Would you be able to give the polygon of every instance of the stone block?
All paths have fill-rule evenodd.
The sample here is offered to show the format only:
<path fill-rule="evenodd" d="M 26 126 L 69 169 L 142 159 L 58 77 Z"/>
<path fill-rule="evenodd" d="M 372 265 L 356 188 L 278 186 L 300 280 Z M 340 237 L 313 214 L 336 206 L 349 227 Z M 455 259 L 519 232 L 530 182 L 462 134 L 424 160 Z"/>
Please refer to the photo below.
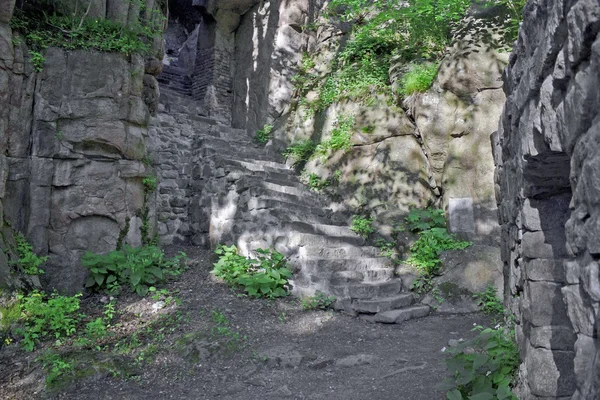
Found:
<path fill-rule="evenodd" d="M 579 399 L 591 399 L 596 398 L 600 392 L 600 376 L 597 371 L 600 371 L 600 339 L 594 338 L 584 335 L 579 335 L 575 344 L 576 356 L 574 362 L 574 372 L 576 379 L 579 392 L 578 396 L 573 397 Z"/>
<path fill-rule="evenodd" d="M 558 350 L 573 351 L 576 338 L 576 336 L 571 326 L 543 326 L 541 327 L 532 327 L 530 333 L 530 342 L 533 347 L 538 348 L 544 348 L 550 350 Z"/>
<path fill-rule="evenodd" d="M 540 348 L 530 348 L 525 361 L 527 370 L 527 376 L 531 393 L 537 396 L 545 396 L 549 397 L 566 396 L 571 395 L 575 389 L 575 377 L 573 371 L 573 360 L 575 353 L 571 351 L 552 351 Z"/>
<path fill-rule="evenodd" d="M 426 305 L 417 305 L 397 310 L 392 310 L 383 312 L 376 314 L 375 319 L 376 322 L 387 323 L 393 323 L 398 324 L 403 322 L 407 320 L 424 317 L 430 314 L 430 307 Z"/>
<path fill-rule="evenodd" d="M 563 265 L 563 260 L 551 259 L 534 259 L 524 262 L 524 267 L 527 279 L 534 281 L 549 281 L 562 283 L 565 282 L 565 269 Z"/>
<path fill-rule="evenodd" d="M 591 337 L 595 336 L 595 329 L 596 323 L 595 310 L 587 304 L 584 300 L 585 295 L 582 291 L 580 285 L 570 285 L 562 288 L 562 291 L 567 307 L 569 317 L 575 332 Z"/>
<path fill-rule="evenodd" d="M 456 233 L 460 232 L 471 233 L 475 233 L 475 225 L 473 209 L 473 198 L 450 198 L 448 203 L 449 223 L 449 231 Z"/>
<path fill-rule="evenodd" d="M 412 293 L 406 293 L 394 297 L 368 300 L 357 300 L 353 302 L 352 306 L 357 312 L 366 313 L 377 313 L 408 306 L 414 302 L 414 297 Z"/>
<path fill-rule="evenodd" d="M 568 255 L 564 236 L 564 232 L 559 232 L 555 231 L 551 232 L 537 231 L 535 232 L 524 232 L 522 238 L 522 248 L 523 256 L 529 258 L 559 259 Z"/>
<path fill-rule="evenodd" d="M 561 284 L 541 281 L 539 282 L 528 281 L 525 285 L 525 290 L 528 306 L 523 310 L 525 318 L 535 326 L 570 326 L 565 304 L 561 294 Z"/>

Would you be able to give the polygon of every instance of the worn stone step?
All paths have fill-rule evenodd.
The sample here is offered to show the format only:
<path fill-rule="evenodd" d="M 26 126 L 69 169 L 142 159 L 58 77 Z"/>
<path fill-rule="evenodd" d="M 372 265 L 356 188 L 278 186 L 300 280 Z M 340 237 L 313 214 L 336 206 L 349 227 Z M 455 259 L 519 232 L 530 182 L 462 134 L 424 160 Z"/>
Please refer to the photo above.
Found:
<path fill-rule="evenodd" d="M 302 221 L 294 221 L 288 225 L 294 230 L 300 232 L 324 235 L 331 237 L 343 237 L 360 238 L 360 236 L 355 233 L 346 225 L 337 225 L 316 223 L 310 223 Z"/>
<path fill-rule="evenodd" d="M 352 301 L 352 309 L 359 313 L 364 313 L 375 314 L 407 307 L 414 303 L 415 299 L 413 293 L 402 293 L 392 297 L 368 299 L 360 299 Z"/>
<path fill-rule="evenodd" d="M 340 271 L 353 271 L 366 272 L 370 270 L 384 269 L 393 271 L 393 264 L 389 259 L 382 257 L 343 258 L 329 258 L 315 259 L 313 258 L 307 259 L 296 255 L 293 259 L 295 263 L 302 265 L 303 269 L 309 274 L 318 274 L 327 271 L 334 273 Z"/>
<path fill-rule="evenodd" d="M 244 165 L 249 169 L 254 171 L 258 171 L 263 170 L 269 172 L 288 172 L 294 174 L 296 173 L 285 164 L 272 161 L 260 160 L 250 158 L 240 157 L 235 158 L 221 157 L 222 160 L 227 162 L 231 161 L 232 162 L 242 163 Z"/>
<path fill-rule="evenodd" d="M 301 196 L 286 193 L 268 189 L 260 187 L 262 188 L 253 188 L 249 190 L 249 191 L 252 196 L 260 196 L 260 200 L 269 200 L 278 201 L 286 203 L 296 203 L 301 205 L 314 207 L 319 205 L 324 206 L 319 200 L 311 197 Z"/>
<path fill-rule="evenodd" d="M 343 298 L 356 299 L 369 299 L 379 297 L 388 297 L 399 294 L 402 290 L 402 283 L 401 279 L 397 278 L 384 282 L 338 285 L 332 285 L 331 287 L 332 291 L 335 295 Z"/>
<path fill-rule="evenodd" d="M 307 191 L 303 184 L 293 178 L 284 180 L 275 179 L 271 177 L 265 179 L 263 178 L 248 175 L 243 177 L 237 181 L 237 192 L 240 193 L 253 188 L 264 188 L 269 190 L 301 197 L 311 197 L 316 198 L 316 195 Z"/>
<path fill-rule="evenodd" d="M 337 247 L 343 244 L 355 245 L 359 246 L 364 244 L 364 239 L 359 237 L 345 237 L 341 236 L 335 237 L 329 237 L 321 235 L 305 233 L 290 232 L 288 242 L 288 246 L 292 247 L 305 246 L 326 246 Z"/>
<path fill-rule="evenodd" d="M 260 221 L 265 220 L 278 220 L 283 228 L 290 232 L 295 230 L 290 228 L 288 224 L 301 220 L 316 224 L 321 224 L 329 221 L 328 214 L 328 210 L 295 203 L 289 203 L 281 201 L 267 200 L 259 200 L 255 198 L 246 204 L 239 206 L 235 217 L 248 221 L 251 219 Z"/>
<path fill-rule="evenodd" d="M 244 146 L 242 147 L 235 143 L 229 142 L 218 137 L 204 136 L 197 145 L 203 149 L 203 156 L 207 157 L 214 155 L 223 156 L 230 159 L 238 157 L 247 158 L 256 160 L 273 161 L 282 160 L 282 156 L 277 158 L 265 151 L 264 149 L 251 146 Z"/>
<path fill-rule="evenodd" d="M 325 248 L 309 246 L 304 246 L 298 250 L 298 255 L 307 259 L 321 259 L 336 258 L 340 259 L 349 258 L 375 258 L 380 256 L 380 249 L 372 246 L 364 246 L 358 247 L 354 246 L 350 246 L 331 248 Z"/>
<path fill-rule="evenodd" d="M 375 321 L 378 322 L 392 324 L 398 324 L 411 319 L 420 318 L 427 316 L 431 310 L 429 306 L 425 305 L 412 305 L 414 306 L 407 307 L 400 309 L 385 311 L 378 313 L 375 317 Z"/>
<path fill-rule="evenodd" d="M 373 268 L 365 271 L 349 270 L 334 272 L 331 277 L 330 282 L 333 285 L 340 285 L 348 283 L 367 283 L 388 281 L 394 277 L 394 269 L 388 268 Z"/>

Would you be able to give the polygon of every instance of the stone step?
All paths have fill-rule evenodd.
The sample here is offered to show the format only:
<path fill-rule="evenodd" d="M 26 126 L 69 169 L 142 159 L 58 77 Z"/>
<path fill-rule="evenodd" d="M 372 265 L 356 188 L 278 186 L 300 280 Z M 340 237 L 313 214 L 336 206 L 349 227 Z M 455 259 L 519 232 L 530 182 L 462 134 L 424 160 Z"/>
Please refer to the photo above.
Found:
<path fill-rule="evenodd" d="M 373 314 L 382 313 L 387 311 L 399 309 L 410 306 L 414 303 L 415 299 L 414 295 L 411 293 L 402 293 L 392 297 L 368 299 L 360 299 L 352 301 L 352 309 L 359 313 L 364 313 Z"/>
<path fill-rule="evenodd" d="M 412 306 L 394 310 L 384 311 L 376 314 L 374 320 L 378 322 L 390 324 L 398 324 L 411 319 L 420 318 L 428 316 L 431 310 L 429 306 L 425 305 L 416 305 Z"/>
<path fill-rule="evenodd" d="M 383 269 L 393 271 L 393 264 L 389 259 L 382 257 L 345 258 L 336 258 L 308 259 L 296 256 L 291 260 L 295 263 L 302 266 L 304 271 L 305 269 L 308 274 L 318 274 L 324 271 L 327 271 L 332 273 L 344 271 L 357 271 L 363 273 L 367 273 L 371 270 L 378 270 Z"/>
<path fill-rule="evenodd" d="M 331 287 L 333 294 L 342 298 L 355 299 L 371 299 L 379 297 L 388 297 L 400 294 L 402 290 L 402 283 L 401 279 L 396 278 L 385 282 L 365 283 L 355 284 L 335 285 L 331 285 Z"/>
<path fill-rule="evenodd" d="M 180 75 L 184 75 L 186 74 L 186 70 L 182 67 L 178 67 L 174 65 L 168 64 L 164 64 L 162 73 L 168 72 L 166 73 L 168 73 Z"/>
<path fill-rule="evenodd" d="M 240 146 L 217 137 L 204 136 L 196 145 L 203 150 L 202 155 L 208 157 L 216 155 L 231 159 L 238 157 L 248 159 L 268 161 L 276 161 L 277 159 L 262 148 L 257 148 L 249 145 L 247 146 Z"/>
<path fill-rule="evenodd" d="M 311 197 L 301 196 L 296 195 L 278 191 L 268 189 L 260 187 L 261 188 L 253 188 L 249 189 L 251 196 L 259 196 L 261 200 L 269 200 L 281 202 L 286 203 L 299 204 L 305 206 L 309 206 L 313 207 L 320 204 L 319 199 L 315 199 Z"/>
<path fill-rule="evenodd" d="M 317 198 L 315 194 L 307 190 L 305 186 L 296 179 L 290 178 L 291 179 L 281 180 L 270 178 L 265 179 L 255 176 L 248 175 L 243 177 L 237 181 L 237 192 L 240 193 L 255 188 L 263 188 L 272 191 L 298 196 L 298 197 Z"/>
<path fill-rule="evenodd" d="M 306 259 L 321 259 L 336 258 L 340 259 L 349 258 L 376 258 L 380 256 L 380 249 L 372 246 L 361 246 L 363 247 L 350 246 L 331 248 L 327 248 L 308 246 L 304 246 L 298 250 L 298 255 Z"/>
<path fill-rule="evenodd" d="M 290 168 L 285 164 L 272 161 L 260 160 L 249 158 L 245 158 L 240 156 L 235 158 L 225 157 L 220 157 L 224 162 L 239 163 L 243 165 L 248 169 L 254 171 L 259 171 L 263 170 L 269 172 L 279 172 L 284 173 L 288 172 L 295 175 L 294 170 Z"/>
<path fill-rule="evenodd" d="M 344 284 L 383 282 L 391 280 L 394 276 L 394 268 L 373 268 L 365 271 L 349 270 L 334 272 L 330 279 L 330 284 L 337 286 Z"/>
<path fill-rule="evenodd" d="M 360 246 L 364 244 L 364 239 L 359 237 L 329 237 L 321 235 L 295 232 L 290 232 L 288 238 L 288 247 L 310 246 L 337 247 L 344 244 L 347 245 L 353 245 Z"/>
<path fill-rule="evenodd" d="M 328 210 L 295 203 L 289 203 L 281 201 L 267 200 L 260 200 L 252 198 L 256 200 L 250 200 L 247 204 L 243 204 L 239 206 L 236 214 L 236 218 L 247 221 L 254 220 L 278 220 L 282 223 L 282 228 L 289 232 L 293 232 L 295 229 L 290 228 L 288 224 L 302 220 L 314 224 L 322 224 L 329 221 L 328 215 L 331 213 Z"/>

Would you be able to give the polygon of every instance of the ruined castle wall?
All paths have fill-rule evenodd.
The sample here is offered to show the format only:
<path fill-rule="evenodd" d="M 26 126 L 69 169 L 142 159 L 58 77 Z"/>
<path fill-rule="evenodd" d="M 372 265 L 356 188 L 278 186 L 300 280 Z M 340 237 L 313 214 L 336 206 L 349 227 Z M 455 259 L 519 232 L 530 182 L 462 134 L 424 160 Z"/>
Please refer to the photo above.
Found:
<path fill-rule="evenodd" d="M 562 398 L 595 399 L 600 391 L 600 343 L 598 336 L 600 297 L 600 101 L 600 4 L 594 0 L 531 0 L 525 8 L 523 25 L 504 77 L 507 100 L 498 131 L 492 138 L 497 169 L 496 190 L 502 234 L 502 255 L 505 279 L 505 297 L 517 321 L 517 338 L 521 355 L 519 394 L 520 399 Z"/>

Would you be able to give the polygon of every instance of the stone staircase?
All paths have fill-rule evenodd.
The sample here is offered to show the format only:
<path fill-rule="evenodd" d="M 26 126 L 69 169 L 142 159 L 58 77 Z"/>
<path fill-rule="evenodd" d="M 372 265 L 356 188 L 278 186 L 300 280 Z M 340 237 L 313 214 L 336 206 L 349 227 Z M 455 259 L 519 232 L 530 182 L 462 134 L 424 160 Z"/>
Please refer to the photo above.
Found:
<path fill-rule="evenodd" d="M 367 318 L 382 323 L 396 323 L 430 314 L 430 307 L 415 303 L 415 298 L 401 278 L 394 276 L 394 266 L 391 260 L 380 256 L 380 249 L 367 245 L 366 240 L 349 230 L 350 214 L 333 210 L 327 197 L 314 192 L 300 182 L 295 172 L 287 166 L 279 153 L 255 143 L 245 130 L 220 125 L 215 121 L 199 116 L 190 105 L 194 101 L 164 87 L 161 102 L 174 120 L 190 124 L 194 121 L 209 127 L 194 132 L 189 205 L 192 233 L 198 244 L 209 242 L 214 247 L 217 243 L 236 244 L 242 254 L 249 255 L 258 248 L 274 248 L 287 256 L 294 271 L 293 294 L 300 296 L 313 295 L 318 292 L 336 296 L 336 308 L 354 315 L 363 314 Z"/>
<path fill-rule="evenodd" d="M 161 89 L 168 88 L 168 89 L 185 96 L 192 96 L 192 80 L 190 76 L 186 74 L 183 68 L 169 65 L 164 65 L 163 70 L 159 76 L 158 74 L 157 81 L 159 82 Z"/>

